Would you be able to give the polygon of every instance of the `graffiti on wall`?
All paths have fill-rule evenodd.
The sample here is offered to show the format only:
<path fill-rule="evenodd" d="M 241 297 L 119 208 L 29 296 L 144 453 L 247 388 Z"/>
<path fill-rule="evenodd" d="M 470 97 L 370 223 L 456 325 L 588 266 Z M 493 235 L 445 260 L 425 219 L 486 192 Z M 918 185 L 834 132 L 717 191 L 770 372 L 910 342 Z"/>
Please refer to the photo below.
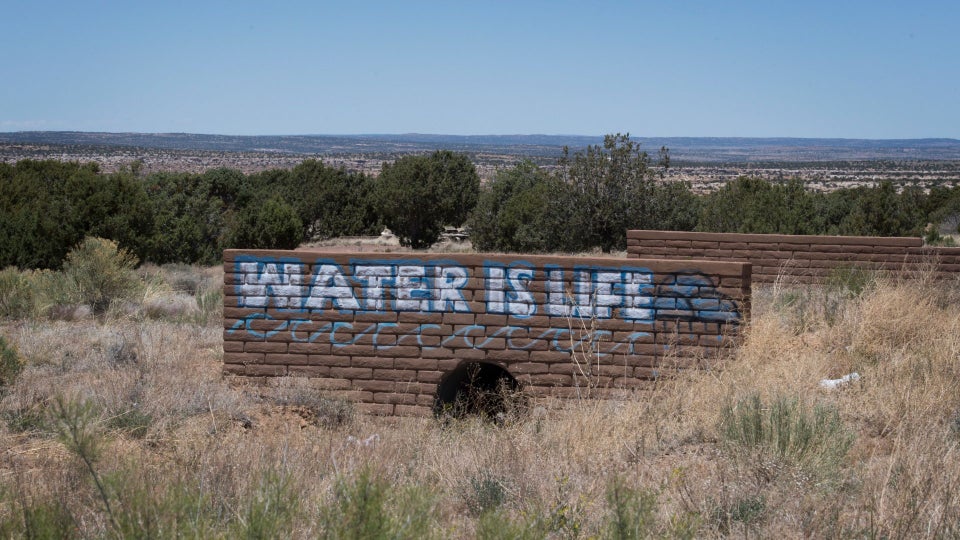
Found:
<path fill-rule="evenodd" d="M 696 270 L 671 272 L 668 276 L 658 276 L 646 268 L 626 264 L 622 266 L 571 265 L 567 269 L 554 264 L 537 265 L 519 258 L 508 263 L 485 260 L 481 266 L 465 266 L 453 260 L 381 259 L 354 258 L 346 265 L 324 257 L 307 262 L 300 259 L 241 255 L 233 262 L 234 292 L 237 308 L 248 308 L 252 311 L 232 324 L 227 334 L 243 332 L 255 339 L 269 339 L 283 332 L 285 341 L 329 344 L 336 349 L 363 342 L 381 351 L 412 344 L 422 349 L 483 349 L 505 341 L 506 349 L 571 351 L 580 348 L 596 349 L 598 341 L 611 341 L 613 331 L 577 332 L 569 320 L 617 320 L 652 327 L 659 322 L 706 322 L 738 325 L 741 315 L 737 302 L 718 291 L 712 279 Z M 350 316 L 387 314 L 398 313 L 504 315 L 504 325 L 468 324 L 452 327 L 430 322 L 404 323 L 395 320 L 358 322 Z M 633 331 L 606 347 L 602 354 L 634 354 L 636 344 L 649 341 L 649 332 Z"/>

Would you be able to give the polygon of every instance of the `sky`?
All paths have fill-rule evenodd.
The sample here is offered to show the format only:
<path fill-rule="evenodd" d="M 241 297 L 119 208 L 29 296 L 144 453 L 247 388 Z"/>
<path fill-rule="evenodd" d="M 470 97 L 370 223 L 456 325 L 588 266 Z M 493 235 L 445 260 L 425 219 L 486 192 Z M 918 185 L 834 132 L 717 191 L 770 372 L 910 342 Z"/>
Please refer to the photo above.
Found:
<path fill-rule="evenodd" d="M 0 132 L 39 130 L 210 133 L 248 135 L 393 133 L 598 135 L 619 132 L 641 137 L 697 137 L 960 138 L 960 3 L 956 1 L 791 1 L 479 2 L 295 2 L 194 2 L 0 0 Z"/>

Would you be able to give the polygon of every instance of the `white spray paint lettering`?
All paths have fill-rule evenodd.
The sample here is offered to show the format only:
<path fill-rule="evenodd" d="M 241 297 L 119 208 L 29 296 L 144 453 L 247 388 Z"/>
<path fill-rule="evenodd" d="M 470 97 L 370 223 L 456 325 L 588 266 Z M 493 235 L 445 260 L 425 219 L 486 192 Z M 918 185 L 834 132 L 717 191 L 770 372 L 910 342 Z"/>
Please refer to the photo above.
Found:
<path fill-rule="evenodd" d="M 238 302 L 240 307 L 322 311 L 330 308 L 344 311 L 383 312 L 389 310 L 431 312 L 471 312 L 463 293 L 471 277 L 467 268 L 451 264 L 423 264 L 418 261 L 374 261 L 353 263 L 352 275 L 346 274 L 341 266 L 331 261 L 317 261 L 312 276 L 307 276 L 304 263 L 270 260 L 238 261 L 236 265 Z M 649 321 L 654 319 L 652 273 L 644 269 L 581 267 L 573 269 L 571 284 L 565 281 L 565 271 L 557 266 L 545 265 L 541 274 L 530 264 L 521 261 L 509 266 L 493 262 L 485 265 L 484 295 L 487 313 L 502 313 L 522 318 L 536 315 L 540 303 L 544 314 L 561 317 L 570 316 L 612 318 L 619 307 L 619 316 L 625 320 Z M 543 295 L 538 299 L 530 287 L 537 277 L 542 277 Z"/>

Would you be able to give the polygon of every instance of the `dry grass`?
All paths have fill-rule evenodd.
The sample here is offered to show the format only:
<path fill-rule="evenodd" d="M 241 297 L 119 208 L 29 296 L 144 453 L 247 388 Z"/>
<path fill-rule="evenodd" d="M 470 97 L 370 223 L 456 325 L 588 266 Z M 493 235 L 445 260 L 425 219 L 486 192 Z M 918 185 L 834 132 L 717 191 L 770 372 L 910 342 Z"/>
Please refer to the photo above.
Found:
<path fill-rule="evenodd" d="M 327 399 L 306 380 L 279 380 L 269 387 L 231 387 L 220 377 L 221 327 L 216 313 L 205 320 L 177 310 L 146 312 L 142 305 L 202 292 L 204 279 L 218 276 L 176 268 L 164 270 L 138 309 L 72 322 L 31 319 L 0 323 L 0 334 L 15 346 L 27 366 L 0 400 L 0 527 L 5 535 L 26 536 L 26 527 L 51 527 L 61 535 L 126 537 L 147 529 L 160 537 L 468 537 L 715 537 L 719 536 L 924 538 L 960 535 L 960 391 L 960 309 L 955 288 L 927 283 L 879 282 L 861 292 L 780 286 L 757 291 L 745 343 L 722 370 L 685 372 L 627 400 L 540 402 L 525 416 L 500 426 L 470 419 L 441 424 L 431 419 L 376 418 L 353 414 L 348 405 Z M 759 413 L 775 415 L 775 403 L 791 403 L 793 418 L 815 420 L 824 410 L 839 415 L 839 431 L 812 430 L 810 449 L 803 456 L 731 437 L 724 428 L 730 414 L 743 415 L 750 399 L 759 399 Z M 861 381 L 835 391 L 821 389 L 818 381 L 857 371 Z M 92 450 L 70 439 L 70 426 L 85 437 Z"/>

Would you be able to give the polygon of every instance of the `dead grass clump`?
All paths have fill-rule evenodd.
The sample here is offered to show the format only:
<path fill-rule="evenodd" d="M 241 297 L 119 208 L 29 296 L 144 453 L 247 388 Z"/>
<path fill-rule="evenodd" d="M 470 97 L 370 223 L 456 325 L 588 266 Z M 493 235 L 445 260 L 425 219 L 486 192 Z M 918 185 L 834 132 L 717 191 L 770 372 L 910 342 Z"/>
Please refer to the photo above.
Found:
<path fill-rule="evenodd" d="M 145 316 L 155 319 L 184 319 L 197 316 L 200 312 L 195 297 L 182 294 L 174 294 L 172 295 L 145 299 L 143 303 L 143 309 Z"/>
<path fill-rule="evenodd" d="M 261 396 L 270 403 L 290 411 L 312 424 L 328 428 L 335 428 L 348 426 L 355 420 L 356 412 L 352 403 L 344 400 L 324 397 L 323 392 L 318 390 L 308 379 L 292 377 L 290 378 L 277 378 L 270 387 L 259 389 Z"/>

